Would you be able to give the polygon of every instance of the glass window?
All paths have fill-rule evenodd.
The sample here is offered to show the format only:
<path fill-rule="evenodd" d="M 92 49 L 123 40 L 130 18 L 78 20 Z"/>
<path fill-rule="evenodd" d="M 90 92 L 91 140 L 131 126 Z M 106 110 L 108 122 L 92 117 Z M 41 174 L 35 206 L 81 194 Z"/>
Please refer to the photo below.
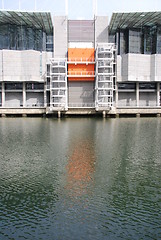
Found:
<path fill-rule="evenodd" d="M 152 52 L 152 35 L 150 29 L 151 28 L 145 28 L 143 29 L 144 39 L 144 54 L 151 54 Z"/>
<path fill-rule="evenodd" d="M 141 53 L 141 31 L 139 30 L 129 30 L 129 53 Z"/>
<path fill-rule="evenodd" d="M 22 83 L 6 83 L 5 86 L 5 90 L 22 90 L 23 88 L 23 87 Z"/>
<path fill-rule="evenodd" d="M 151 89 L 155 90 L 156 88 L 156 83 L 139 83 L 139 88 L 142 89 Z"/>
<path fill-rule="evenodd" d="M 161 27 L 159 26 L 157 30 L 157 48 L 156 53 L 161 54 Z"/>
<path fill-rule="evenodd" d="M 29 90 L 44 90 L 44 84 L 42 83 L 26 83 L 26 89 Z"/>
<path fill-rule="evenodd" d="M 46 51 L 46 47 L 48 51 L 53 51 L 53 36 L 51 35 L 46 37 L 46 33 L 45 33 L 41 30 L 36 29 L 27 27 L 28 26 L 20 26 L 9 24 L 5 24 L 7 25 L 0 25 L 0 49 L 5 49 L 22 50 L 26 50 L 31 49 L 41 51 Z"/>
<path fill-rule="evenodd" d="M 119 83 L 118 85 L 118 89 L 130 89 L 135 90 L 136 88 L 136 84 L 134 83 Z"/>

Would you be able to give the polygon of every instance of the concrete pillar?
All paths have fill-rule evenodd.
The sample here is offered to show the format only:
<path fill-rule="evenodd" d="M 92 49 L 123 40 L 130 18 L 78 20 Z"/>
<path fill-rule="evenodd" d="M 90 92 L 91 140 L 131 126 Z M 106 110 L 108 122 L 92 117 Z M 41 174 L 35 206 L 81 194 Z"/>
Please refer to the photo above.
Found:
<path fill-rule="evenodd" d="M 114 87 L 116 87 L 115 96 L 115 104 L 117 109 L 118 105 L 118 84 L 116 82 L 116 86 Z"/>
<path fill-rule="evenodd" d="M 104 111 L 102 113 L 104 119 L 106 116 L 106 111 Z"/>
<path fill-rule="evenodd" d="M 160 115 L 158 112 L 157 117 L 161 117 L 161 113 Z"/>
<path fill-rule="evenodd" d="M 23 82 L 23 107 L 26 107 L 26 84 L 27 83 Z"/>
<path fill-rule="evenodd" d="M 139 107 L 139 82 L 136 82 L 136 106 Z"/>
<path fill-rule="evenodd" d="M 61 111 L 58 111 L 58 118 L 61 118 Z"/>
<path fill-rule="evenodd" d="M 160 83 L 157 83 L 157 106 L 160 106 Z"/>
<path fill-rule="evenodd" d="M 140 113 L 137 113 L 136 116 L 138 119 L 140 117 Z"/>
<path fill-rule="evenodd" d="M 6 83 L 2 82 L 2 107 L 5 107 L 5 84 Z"/>

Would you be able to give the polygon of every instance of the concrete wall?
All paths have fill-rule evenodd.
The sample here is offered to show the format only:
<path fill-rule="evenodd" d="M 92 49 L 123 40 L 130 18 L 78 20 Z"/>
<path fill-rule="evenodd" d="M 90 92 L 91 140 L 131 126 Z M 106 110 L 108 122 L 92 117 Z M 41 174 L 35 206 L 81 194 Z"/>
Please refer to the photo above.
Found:
<path fill-rule="evenodd" d="M 96 46 L 97 44 L 98 43 L 107 43 L 108 41 L 108 17 L 106 16 L 96 16 L 95 21 L 95 36 Z"/>
<path fill-rule="evenodd" d="M 6 92 L 5 95 L 5 107 L 22 107 L 23 103 L 23 98 L 22 93 Z"/>
<path fill-rule="evenodd" d="M 152 55 L 151 58 L 151 75 L 154 81 L 161 81 L 161 54 L 154 54 L 156 55 Z"/>
<path fill-rule="evenodd" d="M 2 67 L 3 69 L 3 80 L 6 81 L 25 81 L 25 80 L 29 81 L 35 80 L 33 81 L 38 81 L 42 80 L 46 70 L 46 63 L 48 60 L 52 55 L 52 53 L 49 53 L 49 54 L 45 52 L 41 53 L 39 51 L 29 50 L 20 51 L 10 50 L 0 50 L 0 79 L 2 79 Z"/>
<path fill-rule="evenodd" d="M 119 107 L 126 106 L 136 106 L 136 94 L 135 92 L 131 92 L 127 93 L 128 92 L 124 93 L 126 92 L 119 92 L 118 97 L 118 105 Z"/>
<path fill-rule="evenodd" d="M 38 107 L 42 106 L 44 103 L 44 94 L 42 93 L 28 93 L 27 91 L 26 96 L 26 107 L 33 107 L 37 106 Z"/>
<path fill-rule="evenodd" d="M 144 54 L 134 54 L 130 53 L 132 54 L 124 54 L 121 56 L 117 56 L 117 80 L 120 81 L 132 81 L 136 82 L 137 81 L 142 82 L 157 81 L 161 81 L 161 69 L 160 65 L 161 61 L 161 54 L 148 55 Z"/>
<path fill-rule="evenodd" d="M 1 49 L 0 52 L 0 82 L 3 78 L 2 75 L 3 63 L 2 65 L 3 59 L 3 55 Z"/>
<path fill-rule="evenodd" d="M 80 104 L 84 103 L 87 104 L 94 103 L 94 82 L 69 82 L 69 87 L 68 91 L 69 95 L 68 98 L 69 104 Z"/>
<path fill-rule="evenodd" d="M 67 17 L 65 16 L 56 16 L 53 18 L 54 22 L 54 57 L 57 58 L 63 58 L 67 56 L 67 47 L 68 49 L 67 42 Z"/>
<path fill-rule="evenodd" d="M 122 65 L 122 57 L 119 55 L 117 55 L 117 61 L 116 59 L 117 65 L 117 73 L 116 71 L 117 75 L 117 80 L 118 82 L 122 81 L 122 67 L 121 69 Z"/>
<path fill-rule="evenodd" d="M 140 92 L 139 95 L 139 106 L 157 106 L 157 100 L 156 91 L 155 93 L 149 92 L 150 93 L 146 92 Z"/>
<path fill-rule="evenodd" d="M 89 42 L 94 43 L 94 20 L 69 20 L 68 23 L 68 42 Z"/>

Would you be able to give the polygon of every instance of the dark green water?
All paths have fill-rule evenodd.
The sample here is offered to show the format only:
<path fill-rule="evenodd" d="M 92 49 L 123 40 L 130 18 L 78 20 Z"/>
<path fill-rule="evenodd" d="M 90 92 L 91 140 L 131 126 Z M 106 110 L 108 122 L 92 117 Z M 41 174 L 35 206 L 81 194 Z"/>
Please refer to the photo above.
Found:
<path fill-rule="evenodd" d="M 0 119 L 0 240 L 16 239 L 43 239 L 47 240 L 54 239 L 113 239 L 161 239 L 161 119 L 157 118 L 125 119 L 60 119 L 34 119 L 11 118 L 7 119 Z"/>

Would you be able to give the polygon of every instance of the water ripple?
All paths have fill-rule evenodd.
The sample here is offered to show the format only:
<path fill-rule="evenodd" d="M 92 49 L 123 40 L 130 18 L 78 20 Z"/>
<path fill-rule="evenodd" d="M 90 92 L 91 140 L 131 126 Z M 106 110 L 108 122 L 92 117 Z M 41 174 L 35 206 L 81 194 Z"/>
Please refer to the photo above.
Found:
<path fill-rule="evenodd" d="M 65 119 L 61 121 L 56 121 L 52 119 L 0 119 L 0 240 L 16 239 L 39 239 L 74 239 L 113 239 L 147 239 L 152 240 L 161 238 L 161 233 L 160 229 L 161 223 L 161 150 L 160 146 L 161 138 L 161 127 L 158 119 L 113 119 L 105 121 L 98 119 Z"/>

